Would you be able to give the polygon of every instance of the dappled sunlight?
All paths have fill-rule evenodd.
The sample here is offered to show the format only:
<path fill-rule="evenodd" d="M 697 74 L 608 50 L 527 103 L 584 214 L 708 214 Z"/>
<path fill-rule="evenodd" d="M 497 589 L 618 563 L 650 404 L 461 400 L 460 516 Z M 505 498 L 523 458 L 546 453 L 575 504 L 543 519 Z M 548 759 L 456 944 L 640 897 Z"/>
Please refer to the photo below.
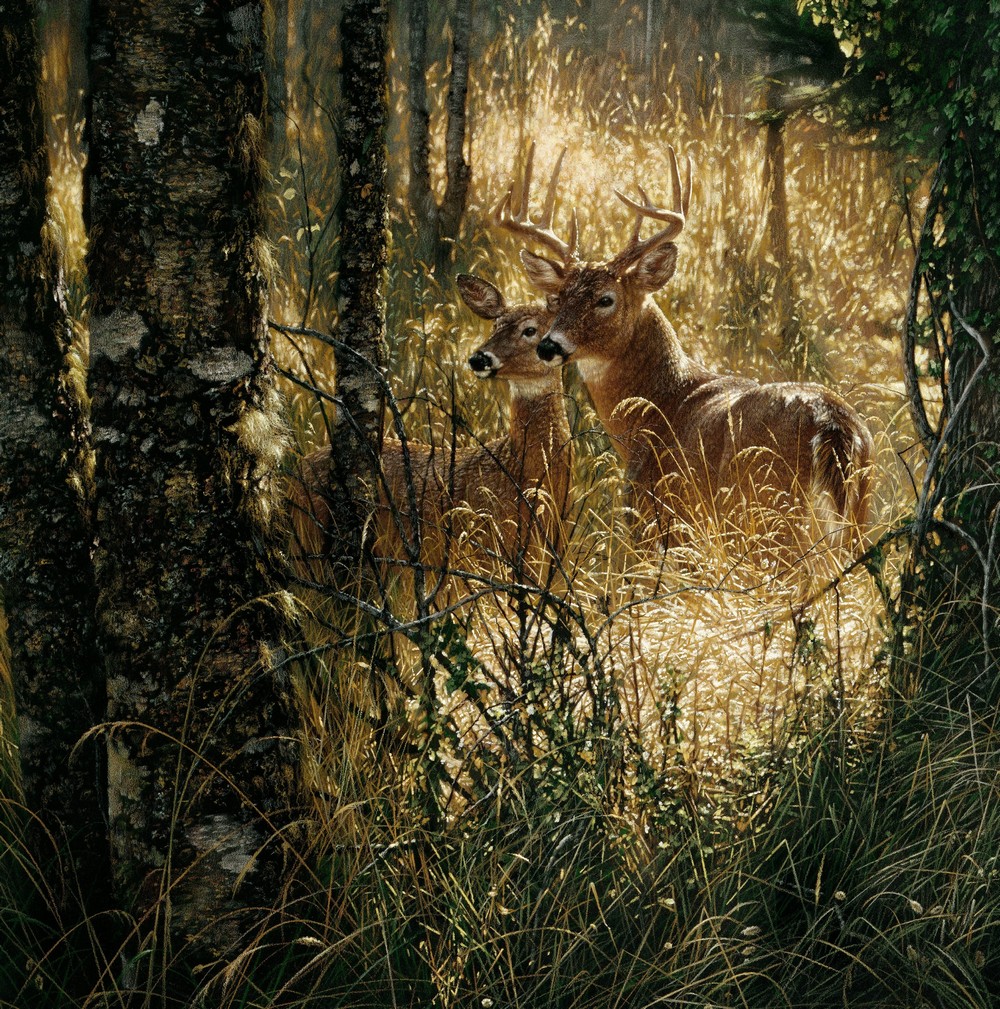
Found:
<path fill-rule="evenodd" d="M 70 861 L 48 869 L 67 838 L 26 832 L 6 618 L 0 613 L 0 842 L 7 848 L 0 988 L 13 978 L 26 1005 L 180 1003 L 179 976 L 204 1005 L 582 1009 L 592 1006 L 987 1005 L 996 981 L 997 733 L 986 681 L 995 674 L 994 498 L 985 537 L 968 537 L 963 510 L 981 487 L 947 482 L 965 463 L 950 436 L 985 404 L 957 398 L 989 345 L 944 301 L 971 281 L 945 270 L 969 225 L 922 171 L 936 144 L 887 146 L 891 110 L 854 109 L 843 62 L 824 65 L 814 34 L 830 4 L 665 4 L 639 0 L 522 0 L 510 5 L 439 5 L 389 4 L 386 90 L 361 91 L 368 154 L 388 95 L 385 280 L 364 323 L 367 337 L 385 320 L 384 360 L 365 364 L 364 412 L 385 417 L 381 443 L 354 452 L 338 499 L 353 387 L 337 378 L 356 332 L 343 278 L 351 212 L 371 200 L 370 235 L 379 233 L 382 162 L 340 168 L 353 120 L 344 4 L 264 4 L 264 27 L 243 41 L 256 103 L 240 121 L 268 169 L 206 211 L 204 186 L 160 177 L 139 195 L 149 225 L 130 236 L 157 252 L 156 215 L 169 205 L 206 232 L 239 205 L 257 242 L 243 277 L 265 275 L 271 357 L 227 378 L 234 390 L 265 385 L 283 413 L 266 426 L 269 476 L 283 479 L 284 557 L 263 534 L 220 566 L 257 564 L 283 622 L 251 664 L 234 659 L 234 711 L 194 692 L 169 729 L 266 827 L 250 848 L 241 825 L 200 842 L 183 817 L 214 788 L 163 757 L 165 869 L 188 885 L 212 859 L 246 848 L 223 905 L 274 858 L 274 908 L 209 965 L 190 970 L 173 894 L 148 873 L 149 912 L 131 913 L 125 889 L 84 907 L 88 882 Z M 59 244 L 73 338 L 64 379 L 88 412 L 87 170 L 89 101 L 119 81 L 87 78 L 86 5 L 54 0 L 36 5 L 44 56 L 40 85 L 48 137 L 50 234 Z M 287 691 L 292 719 L 217 756 L 189 726 L 259 714 L 273 684 Z M 182 383 L 169 403 L 194 430 L 238 399 Z M 146 397 L 154 363 L 203 379 L 184 351 L 143 345 L 131 398 Z M 421 193 L 420 88 L 409 64 L 424 40 L 430 202 Z M 521 251 L 560 257 L 575 217 L 580 261 L 620 272 L 547 270 Z M 212 517 L 239 526 L 258 471 L 244 470 Z M 942 100 L 926 128 L 947 136 L 951 102 L 972 87 L 957 76 L 926 91 Z M 123 610 L 126 630 L 183 576 L 166 571 Z M 90 729 L 82 743 L 141 728 L 151 754 L 167 730 L 137 718 Z M 102 634 L 120 633 L 129 676 L 145 663 L 98 594 Z M 970 670 L 956 674 L 943 641 L 970 626 Z M 221 40 L 260 12 L 197 10 L 193 23 L 219 18 Z M 168 50 L 173 29 L 157 16 L 129 40 Z M 527 237 L 558 164 L 550 235 Z M 218 594 L 210 557 L 180 552 L 185 571 Z M 132 455 L 174 466 L 172 443 L 150 436 Z M 836 12 L 876 17 L 890 42 L 884 4 L 852 0 Z M 464 186 L 465 158 L 472 175 L 459 220 L 443 212 L 449 191 Z M 911 334 L 918 397 L 903 381 L 902 333 Z M 240 439 L 264 414 L 226 418 L 220 437 Z M 448 94 L 470 61 L 465 125 Z M 111 530 L 116 498 L 79 495 Z M 920 442 L 911 414 L 919 397 L 935 435 Z M 125 445 L 114 428 L 85 432 L 97 448 Z M 216 438 L 202 456 L 206 489 L 220 465 Z M 290 756 L 287 778 L 265 773 L 278 746 Z M 260 350 L 259 301 L 240 317 Z M 862 43 L 839 28 L 828 39 L 834 55 Z M 113 333 L 107 367 L 133 364 Z M 192 476 L 190 516 L 201 521 L 205 495 Z M 691 161 L 690 207 L 672 189 Z M 566 345 L 538 345 L 557 315 Z M 94 448 L 80 462 L 79 486 L 93 484 Z M 529 150 L 534 150 L 530 200 L 520 191 Z M 194 54 L 190 71 L 207 77 L 212 65 Z M 95 571 L 105 547 L 87 534 Z M 177 325 L 201 325 L 193 302 Z M 135 67 L 113 63 L 123 89 Z M 232 603 L 241 619 L 260 598 Z"/>
<path fill-rule="evenodd" d="M 782 746 L 797 722 L 830 705 L 861 724 L 878 710 L 877 649 L 884 635 L 882 596 L 863 565 L 840 577 L 854 553 L 809 546 L 822 535 L 822 521 L 798 538 L 797 553 L 767 548 L 773 516 L 766 501 L 729 526 L 710 502 L 688 537 L 668 547 L 629 516 L 625 476 L 574 370 L 564 380 L 576 459 L 572 514 L 561 530 L 556 560 L 534 542 L 530 557 L 512 558 L 510 530 L 461 508 L 422 531 L 423 596 L 399 553 L 387 563 L 381 605 L 394 632 L 398 683 L 376 672 L 358 676 L 359 695 L 340 703 L 357 741 L 356 758 L 398 736 L 393 765 L 408 768 L 429 745 L 451 782 L 451 813 L 461 808 L 462 781 L 509 746 L 533 760 L 562 752 L 569 738 L 600 731 L 600 704 L 616 706 L 622 732 L 644 766 L 701 768 L 705 788 L 726 780 L 746 755 Z M 509 302 L 539 302 L 517 258 L 523 242 L 496 227 L 492 214 L 520 175 L 529 144 L 536 144 L 531 210 L 539 213 L 549 176 L 565 147 L 552 229 L 565 238 L 575 210 L 582 256 L 596 261 L 620 251 L 632 229 L 633 215 L 613 194 L 644 188 L 655 203 L 671 206 L 670 148 L 693 162 L 693 195 L 675 277 L 656 296 L 686 350 L 715 370 L 768 380 L 819 380 L 852 403 L 871 430 L 877 447 L 869 544 L 900 524 L 911 509 L 920 466 L 899 374 L 898 343 L 913 260 L 903 191 L 888 157 L 862 136 L 845 143 L 815 119 L 793 117 L 784 128 L 789 261 L 778 262 L 768 233 L 764 128 L 747 116 L 760 105 L 750 85 L 722 75 L 716 55 L 679 70 L 667 44 L 657 56 L 651 85 L 638 94 L 626 63 L 576 46 L 577 24 L 542 18 L 527 39 L 506 22 L 470 83 L 472 187 L 452 273 L 476 272 L 502 289 Z M 387 296 L 387 376 L 398 416 L 387 424 L 387 445 L 394 446 L 400 423 L 414 445 L 428 445 L 443 460 L 507 433 L 507 401 L 501 382 L 475 379 L 466 362 L 488 331 L 461 303 L 454 280 L 415 259 L 416 240 L 407 200 L 408 160 L 395 156 L 390 171 L 391 250 Z M 270 315 L 279 323 L 336 331 L 336 170 L 325 111 L 290 116 L 286 154 L 274 168 L 275 279 Z M 320 337 L 275 331 L 276 357 L 297 383 L 287 385 L 294 439 L 303 453 L 328 443 L 336 411 L 334 349 Z M 429 67 L 432 188 L 443 195 L 446 64 Z M 404 62 L 393 59 L 391 150 L 407 149 Z M 892 544 L 878 554 L 882 584 L 895 584 Z M 320 651 L 332 633 L 324 616 L 313 625 Z M 346 731 L 343 720 L 329 716 L 316 737 Z M 427 644 L 444 627 L 447 644 Z M 331 758 L 335 748 L 328 738 L 319 748 Z M 428 726 L 430 695 L 439 707 Z"/>

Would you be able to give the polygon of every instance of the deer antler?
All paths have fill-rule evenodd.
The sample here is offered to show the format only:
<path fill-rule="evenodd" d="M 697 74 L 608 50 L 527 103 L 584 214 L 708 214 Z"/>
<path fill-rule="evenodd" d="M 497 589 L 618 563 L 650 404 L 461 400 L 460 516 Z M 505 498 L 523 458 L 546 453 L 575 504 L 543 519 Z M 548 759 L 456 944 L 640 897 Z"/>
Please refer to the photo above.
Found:
<path fill-rule="evenodd" d="M 692 188 L 693 164 L 689 155 L 687 159 L 687 177 L 686 186 L 682 186 L 675 150 L 670 146 L 669 151 L 670 156 L 674 207 L 670 210 L 653 205 L 642 186 L 637 186 L 642 202 L 637 202 L 619 191 L 614 190 L 616 196 L 637 214 L 629 244 L 607 264 L 614 271 L 632 264 L 648 251 L 674 240 L 684 228 L 689 208 Z M 642 241 L 639 237 L 643 221 L 647 218 L 667 222 L 667 227 Z"/>
<path fill-rule="evenodd" d="M 537 221 L 531 221 L 529 214 L 529 205 L 535 147 L 532 141 L 528 151 L 523 176 L 516 199 L 513 183 L 494 212 L 494 220 L 504 229 L 534 240 L 544 245 L 561 257 L 565 264 L 577 259 L 576 251 L 578 232 L 576 210 L 572 212 L 569 241 L 564 243 L 551 229 L 558 179 L 566 149 L 561 150 L 548 185 L 541 218 Z"/>

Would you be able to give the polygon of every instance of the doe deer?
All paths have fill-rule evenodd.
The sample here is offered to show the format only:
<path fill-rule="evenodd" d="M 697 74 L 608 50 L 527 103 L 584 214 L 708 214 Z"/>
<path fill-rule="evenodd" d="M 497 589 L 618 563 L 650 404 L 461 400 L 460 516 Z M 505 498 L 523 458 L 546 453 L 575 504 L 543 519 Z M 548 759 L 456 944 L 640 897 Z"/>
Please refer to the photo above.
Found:
<path fill-rule="evenodd" d="M 528 212 L 532 157 L 529 151 L 516 208 L 510 190 L 495 214 L 502 227 L 541 243 L 560 257 L 556 261 L 523 249 L 520 256 L 531 282 L 546 294 L 554 316 L 538 354 L 553 364 L 575 361 L 601 421 L 626 464 L 627 475 L 647 516 L 691 522 L 711 510 L 728 518 L 738 504 L 763 507 L 762 515 L 785 517 L 797 547 L 812 543 L 800 535 L 807 511 L 819 515 L 821 531 L 839 544 L 860 534 L 866 525 L 873 451 L 872 436 L 855 411 L 838 395 L 819 384 L 791 382 L 760 383 L 748 377 L 716 374 L 686 355 L 673 328 L 651 295 L 670 281 L 677 263 L 677 238 L 685 225 L 691 196 L 692 166 L 688 158 L 686 186 L 682 186 L 675 153 L 669 149 L 674 199 L 672 210 L 653 206 L 640 185 L 640 203 L 615 190 L 615 195 L 635 212 L 636 220 L 626 247 L 604 263 L 585 262 L 577 256 L 575 215 L 568 243 L 550 230 L 558 162 L 539 222 L 531 221 Z M 641 226 L 646 218 L 661 222 L 661 229 L 641 241 Z"/>
<path fill-rule="evenodd" d="M 555 543 L 568 505 L 572 450 L 559 370 L 541 361 L 536 350 L 551 320 L 551 313 L 541 305 L 507 305 L 502 293 L 491 283 L 471 275 L 459 275 L 458 288 L 464 301 L 479 317 L 492 321 L 491 337 L 470 356 L 469 365 L 478 378 L 504 381 L 510 392 L 509 433 L 479 446 L 449 450 L 408 440 L 406 459 L 400 442 L 385 442 L 381 457 L 381 487 L 377 512 L 375 554 L 392 561 L 406 561 L 416 536 L 422 540 L 421 563 L 435 568 L 444 560 L 447 516 L 463 508 L 487 516 L 496 529 L 504 558 L 511 562 L 531 540 Z M 304 457 L 292 486 L 292 512 L 300 565 L 305 556 L 321 561 L 328 547 L 327 536 L 333 531 L 329 505 L 322 492 L 330 477 L 331 449 L 328 445 Z M 417 514 L 410 509 L 411 482 Z"/>

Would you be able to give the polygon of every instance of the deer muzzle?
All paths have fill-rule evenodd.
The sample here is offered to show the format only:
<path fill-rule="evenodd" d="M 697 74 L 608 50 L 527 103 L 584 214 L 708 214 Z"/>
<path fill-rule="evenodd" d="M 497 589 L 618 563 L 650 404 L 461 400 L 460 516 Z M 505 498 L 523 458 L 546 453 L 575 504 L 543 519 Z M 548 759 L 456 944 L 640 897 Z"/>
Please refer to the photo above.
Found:
<path fill-rule="evenodd" d="M 468 363 L 475 375 L 480 378 L 489 378 L 496 374 L 500 366 L 500 361 L 490 352 L 481 350 L 476 352 L 469 358 Z"/>
<path fill-rule="evenodd" d="M 560 366 L 567 360 L 575 348 L 569 344 L 564 334 L 550 331 L 538 344 L 537 353 L 540 359 L 551 366 Z"/>

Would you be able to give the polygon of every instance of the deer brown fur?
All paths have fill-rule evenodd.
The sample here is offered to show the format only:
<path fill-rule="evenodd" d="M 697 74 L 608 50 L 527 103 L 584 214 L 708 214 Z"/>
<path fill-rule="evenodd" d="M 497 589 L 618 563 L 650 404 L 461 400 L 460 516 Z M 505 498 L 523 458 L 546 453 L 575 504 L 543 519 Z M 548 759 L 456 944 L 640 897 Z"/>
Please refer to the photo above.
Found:
<path fill-rule="evenodd" d="M 386 442 L 381 457 L 381 484 L 376 519 L 375 555 L 404 564 L 413 559 L 416 536 L 421 537 L 420 564 L 436 567 L 443 563 L 452 520 L 465 511 L 488 517 L 505 559 L 512 562 L 531 540 L 555 543 L 568 503 L 572 450 L 559 372 L 539 360 L 537 348 L 552 316 L 542 305 L 507 306 L 499 289 L 479 278 L 464 274 L 457 279 L 462 299 L 478 315 L 493 322 L 491 337 L 468 360 L 479 378 L 505 382 L 511 395 L 509 433 L 479 446 L 448 449 L 407 440 L 408 462 L 401 442 Z M 292 504 L 298 556 L 323 557 L 329 545 L 325 540 L 332 527 L 329 506 L 322 491 L 330 477 L 331 450 L 328 445 L 304 457 L 292 486 Z M 417 514 L 411 509 L 411 483 Z"/>
<path fill-rule="evenodd" d="M 695 521 L 709 510 L 731 510 L 737 503 L 758 505 L 796 524 L 809 512 L 821 512 L 822 534 L 838 540 L 866 527 L 874 446 L 870 433 L 855 411 L 837 394 L 815 383 L 760 383 L 751 378 L 713 373 L 685 353 L 671 324 L 651 296 L 671 279 L 677 264 L 676 237 L 683 227 L 691 191 L 690 161 L 686 192 L 671 150 L 675 198 L 673 211 L 651 207 L 641 188 L 642 204 L 620 196 L 639 215 L 629 244 L 607 263 L 587 263 L 565 253 L 558 262 L 523 249 L 521 258 L 532 283 L 547 294 L 555 316 L 538 353 L 554 364 L 575 360 L 601 420 L 622 457 L 643 508 L 661 520 Z M 639 231 L 644 216 L 668 222 L 660 232 L 640 242 Z M 543 234 L 537 238 L 556 251 L 560 249 Z"/>

